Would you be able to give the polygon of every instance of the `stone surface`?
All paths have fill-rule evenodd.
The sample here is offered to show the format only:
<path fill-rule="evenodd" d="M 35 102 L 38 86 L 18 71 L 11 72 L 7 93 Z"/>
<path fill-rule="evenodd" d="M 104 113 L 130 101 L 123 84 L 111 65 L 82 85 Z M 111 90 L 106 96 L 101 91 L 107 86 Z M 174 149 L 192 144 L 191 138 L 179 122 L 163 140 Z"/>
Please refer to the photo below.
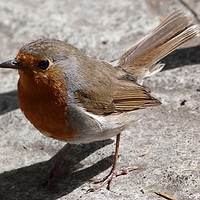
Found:
<path fill-rule="evenodd" d="M 74 199 L 108 199 L 163 200 L 153 191 L 162 191 L 180 200 L 200 200 L 200 151 L 199 147 L 200 137 L 200 127 L 199 123 L 200 115 L 200 39 L 198 38 L 163 59 L 166 65 L 163 71 L 156 75 L 145 80 L 145 85 L 151 88 L 152 94 L 163 102 L 162 106 L 141 111 L 142 119 L 131 126 L 128 130 L 124 131 L 120 147 L 119 168 L 129 166 L 136 165 L 140 167 L 126 176 L 118 177 L 109 191 L 104 188 L 92 193 L 86 193 L 92 185 L 89 180 L 105 176 L 109 171 L 112 164 L 114 145 L 113 140 L 74 146 L 62 166 L 63 170 L 69 169 L 69 173 L 56 179 L 53 185 L 48 189 L 41 186 L 54 163 L 65 143 L 54 140 L 41 135 L 25 118 L 18 108 L 16 87 L 18 76 L 16 71 L 0 69 L 0 200 L 18 200 Z M 198 0 L 171 1 L 151 0 L 142 1 L 116 0 L 103 1 L 97 0 L 90 1 L 86 0 L 61 0 L 37 1 L 23 0 L 0 0 L 0 35 L 1 41 L 0 62 L 13 58 L 24 43 L 40 38 L 56 38 L 70 43 L 91 56 L 109 61 L 119 57 L 122 53 L 159 23 L 162 18 L 174 10 L 180 9 L 196 16 L 197 22 L 200 15 L 200 4 Z"/>

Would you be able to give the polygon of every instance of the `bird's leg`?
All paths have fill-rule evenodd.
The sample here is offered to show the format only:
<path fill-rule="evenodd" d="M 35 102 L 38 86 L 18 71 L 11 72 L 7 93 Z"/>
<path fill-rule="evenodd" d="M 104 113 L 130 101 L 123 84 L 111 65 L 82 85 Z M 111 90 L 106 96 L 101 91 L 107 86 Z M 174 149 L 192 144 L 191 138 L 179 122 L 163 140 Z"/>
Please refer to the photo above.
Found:
<path fill-rule="evenodd" d="M 120 134 L 118 134 L 116 138 L 116 144 L 115 149 L 114 162 L 111 170 L 109 174 L 104 178 L 100 180 L 97 180 L 92 183 L 97 184 L 101 184 L 97 186 L 90 189 L 88 190 L 92 192 L 96 190 L 97 190 L 107 184 L 107 189 L 110 190 L 110 186 L 113 179 L 118 176 L 123 175 L 129 174 L 128 173 L 128 172 L 133 170 L 136 168 L 128 168 L 120 170 L 120 171 L 116 169 L 117 165 L 117 162 L 119 150 L 120 136 Z"/>
<path fill-rule="evenodd" d="M 49 173 L 46 181 L 44 185 L 45 186 L 49 186 L 49 185 L 51 181 L 55 176 L 59 175 L 59 169 L 65 157 L 69 151 L 72 145 L 68 143 L 66 148 L 64 150 L 61 155 L 58 159 Z"/>

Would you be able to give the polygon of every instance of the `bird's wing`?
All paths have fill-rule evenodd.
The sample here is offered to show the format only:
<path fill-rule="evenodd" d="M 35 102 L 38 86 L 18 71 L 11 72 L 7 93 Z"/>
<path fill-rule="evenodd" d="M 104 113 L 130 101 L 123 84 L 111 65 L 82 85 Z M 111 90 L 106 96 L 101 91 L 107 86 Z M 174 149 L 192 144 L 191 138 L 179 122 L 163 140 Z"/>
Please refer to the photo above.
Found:
<path fill-rule="evenodd" d="M 140 85 L 139 85 L 132 81 L 124 80 L 120 80 L 120 84 L 119 82 L 118 88 L 115 92 L 113 98 L 113 102 L 115 106 L 115 110 L 118 111 L 128 111 L 135 110 L 147 107 L 157 106 L 161 104 L 160 101 L 151 96 L 149 92 L 146 88 Z"/>
<path fill-rule="evenodd" d="M 161 104 L 160 101 L 151 96 L 145 87 L 139 85 L 132 81 L 124 80 L 119 80 L 114 83 L 115 84 L 104 86 L 106 85 L 101 85 L 98 89 L 98 87 L 94 88 L 94 87 L 89 89 L 77 90 L 74 94 L 75 98 L 79 101 L 86 110 L 91 113 L 100 115 L 109 114 L 115 112 L 127 112 L 129 111 L 141 109 L 146 107 L 157 106 Z M 104 88 L 104 90 L 99 91 L 99 88 Z"/>
<path fill-rule="evenodd" d="M 106 62 L 97 60 L 84 56 L 80 54 L 74 60 L 69 63 L 70 68 L 66 68 L 66 78 L 68 81 L 67 86 L 70 91 L 69 99 L 72 95 L 72 104 L 74 100 L 87 110 L 89 112 L 100 115 L 109 114 L 115 112 L 125 112 L 139 109 L 151 106 L 155 106 L 160 105 L 159 101 L 152 97 L 146 89 L 146 88 L 127 78 L 123 70 L 118 68 L 114 68 L 113 66 Z"/>

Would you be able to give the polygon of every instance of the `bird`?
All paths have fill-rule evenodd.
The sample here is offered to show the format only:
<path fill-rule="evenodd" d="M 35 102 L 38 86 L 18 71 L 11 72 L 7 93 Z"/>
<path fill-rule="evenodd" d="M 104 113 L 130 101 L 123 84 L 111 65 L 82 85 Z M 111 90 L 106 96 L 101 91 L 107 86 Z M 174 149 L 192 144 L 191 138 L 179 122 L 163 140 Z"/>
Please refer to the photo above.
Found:
<path fill-rule="evenodd" d="M 142 109 L 149 107 L 159 106 L 161 102 L 150 94 L 150 90 L 145 86 L 143 86 L 143 79 L 160 71 L 165 65 L 159 62 L 162 58 L 173 51 L 181 45 L 195 37 L 199 34 L 200 30 L 199 26 L 183 11 L 177 10 L 172 13 L 161 22 L 155 29 L 151 31 L 142 39 L 134 45 L 119 58 L 111 62 L 95 59 L 84 54 L 76 48 L 68 43 L 55 39 L 40 39 L 27 43 L 23 45 L 14 59 L 1 63 L 0 68 L 10 68 L 18 70 L 19 75 L 18 86 L 18 97 L 19 105 L 26 118 L 43 134 L 49 137 L 66 142 L 69 144 L 63 153 L 62 158 L 66 155 L 72 144 L 80 144 L 109 139 L 116 136 L 116 145 L 113 165 L 109 174 L 104 178 L 96 182 L 98 185 L 91 190 L 94 191 L 106 185 L 108 190 L 114 177 L 128 173 L 132 169 L 117 170 L 117 161 L 119 150 L 121 132 L 134 123 L 137 119 L 137 113 Z M 49 177 L 52 177 L 56 169 L 60 164 L 62 160 L 59 160 L 51 171 Z"/>

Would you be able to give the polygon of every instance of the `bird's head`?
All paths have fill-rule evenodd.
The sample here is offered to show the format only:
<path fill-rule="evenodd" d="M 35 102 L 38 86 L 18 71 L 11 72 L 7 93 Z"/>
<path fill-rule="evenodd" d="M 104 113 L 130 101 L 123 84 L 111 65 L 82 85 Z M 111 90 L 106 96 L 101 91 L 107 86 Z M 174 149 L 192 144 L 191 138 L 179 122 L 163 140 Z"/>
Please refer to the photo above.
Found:
<path fill-rule="evenodd" d="M 69 59 L 70 55 L 76 55 L 79 51 L 74 47 L 67 43 L 58 40 L 50 39 L 41 39 L 24 45 L 19 51 L 15 59 L 4 62 L 0 64 L 0 68 L 8 68 L 17 69 L 19 73 L 20 77 L 20 81 L 22 85 L 26 87 L 30 84 L 37 83 L 44 83 L 48 85 L 56 82 L 58 84 L 63 78 L 63 68 L 69 63 Z"/>
<path fill-rule="evenodd" d="M 15 59 L 4 62 L 0 64 L 0 68 L 9 68 L 16 69 L 19 71 L 20 77 L 22 76 L 26 76 L 33 77 L 36 79 L 40 80 L 44 80 L 49 79 L 53 77 L 56 77 L 56 74 L 61 74 L 64 63 L 68 58 L 71 55 L 78 52 L 78 50 L 74 47 L 69 44 L 68 43 L 57 40 L 49 39 L 41 39 L 24 45 L 19 51 Z"/>

